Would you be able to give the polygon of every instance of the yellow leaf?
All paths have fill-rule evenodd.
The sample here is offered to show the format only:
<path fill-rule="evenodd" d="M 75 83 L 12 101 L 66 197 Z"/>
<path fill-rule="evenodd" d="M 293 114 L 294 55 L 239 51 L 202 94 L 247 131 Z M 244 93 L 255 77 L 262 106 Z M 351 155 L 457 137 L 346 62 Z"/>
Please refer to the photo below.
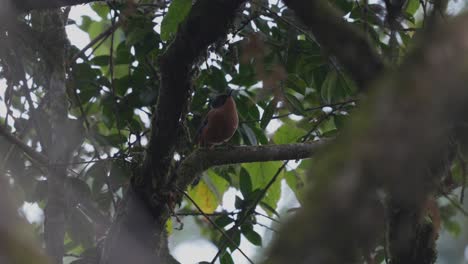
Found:
<path fill-rule="evenodd" d="M 217 207 L 218 205 L 218 200 L 215 194 L 208 186 L 204 181 L 200 181 L 197 186 L 190 190 L 189 193 L 190 197 L 194 200 L 204 213 L 213 213 Z"/>

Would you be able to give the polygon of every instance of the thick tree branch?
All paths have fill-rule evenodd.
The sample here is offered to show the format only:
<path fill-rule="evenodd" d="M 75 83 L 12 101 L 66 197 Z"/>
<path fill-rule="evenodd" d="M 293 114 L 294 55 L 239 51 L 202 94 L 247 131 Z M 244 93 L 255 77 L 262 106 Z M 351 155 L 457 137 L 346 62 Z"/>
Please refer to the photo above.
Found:
<path fill-rule="evenodd" d="M 69 15 L 59 9 L 42 12 L 35 14 L 36 21 L 32 26 L 38 28 L 44 36 L 44 38 L 54 52 L 54 56 L 43 58 L 46 65 L 46 73 L 49 81 L 47 89 L 50 99 L 47 104 L 50 133 L 49 138 L 45 141 L 49 163 L 47 181 L 48 186 L 47 197 L 47 203 L 45 208 L 44 231 L 44 238 L 47 252 L 53 264 L 59 264 L 63 263 L 66 216 L 65 182 L 66 178 L 66 166 L 55 166 L 51 164 L 66 164 L 70 157 L 74 148 L 70 149 L 70 140 L 67 127 L 68 125 L 68 105 L 66 91 L 66 86 L 65 51 L 68 43 L 65 29 L 65 25 Z"/>
<path fill-rule="evenodd" d="M 15 23 L 16 16 L 24 12 L 35 10 L 57 8 L 82 4 L 85 4 L 93 2 L 104 2 L 104 0 L 0 0 L 0 29 L 4 28 L 8 28 Z"/>
<path fill-rule="evenodd" d="M 192 74 L 192 68 L 197 62 L 200 57 L 205 53 L 208 46 L 226 35 L 228 29 L 239 7 L 246 0 L 228 0 L 224 1 L 218 0 L 216 1 L 197 1 L 192 10 L 184 25 L 180 27 L 177 35 L 167 50 L 160 59 L 160 72 L 161 84 L 156 111 L 152 124 L 151 139 L 149 145 L 147 158 L 145 168 L 154 171 L 153 168 L 161 168 L 165 170 L 172 159 L 177 132 L 180 127 L 180 123 L 183 111 L 186 109 L 191 90 Z"/>
<path fill-rule="evenodd" d="M 210 149 L 199 149 L 195 151 L 182 162 L 177 172 L 177 187 L 184 190 L 196 177 L 200 173 L 211 167 L 229 164 L 272 161 L 283 160 L 292 160 L 309 158 L 314 154 L 328 141 L 324 139 L 323 141 L 304 143 L 277 145 L 253 146 L 241 146 L 222 149 L 208 150 Z"/>
<path fill-rule="evenodd" d="M 22 12 L 26 11 L 43 9 L 56 8 L 75 5 L 91 3 L 92 2 L 102 2 L 105 0 L 0 0 L 0 6 L 9 5 L 16 7 L 16 9 Z"/>
<path fill-rule="evenodd" d="M 401 218 L 395 228 L 391 242 L 395 243 L 392 252 L 398 263 L 428 263 L 415 258 L 413 249 L 418 250 L 417 240 L 433 237 L 430 230 L 419 222 L 428 197 L 437 190 L 441 181 L 441 172 L 445 170 L 448 142 L 453 138 L 466 148 L 468 142 L 466 134 L 468 103 L 468 93 L 466 86 L 468 75 L 466 64 L 468 57 L 468 44 L 466 31 L 468 16 L 463 16 L 453 21 L 443 29 L 431 31 L 424 41 L 425 46 L 418 48 L 397 73 L 390 75 L 376 84 L 376 90 L 354 115 L 352 126 L 341 134 L 323 159 L 318 161 L 314 173 L 317 182 L 306 196 L 304 207 L 284 228 L 278 241 L 273 244 L 267 263 L 355 263 L 359 257 L 357 252 L 372 250 L 383 229 L 383 210 L 379 203 L 378 190 L 385 190 L 390 199 L 401 208 L 409 208 L 412 215 Z M 414 224 L 419 226 L 423 233 L 415 233 Z M 428 260 L 434 252 L 426 249 Z M 421 245 L 430 245 L 428 240 Z"/>
<path fill-rule="evenodd" d="M 295 14 L 308 26 L 315 37 L 322 47 L 336 57 L 338 60 L 351 75 L 361 89 L 366 89 L 372 80 L 373 80 L 384 70 L 384 63 L 362 32 L 345 21 L 342 15 L 330 5 L 328 1 L 318 0 L 311 1 L 295 0 L 283 0 L 288 7 L 295 11 Z"/>

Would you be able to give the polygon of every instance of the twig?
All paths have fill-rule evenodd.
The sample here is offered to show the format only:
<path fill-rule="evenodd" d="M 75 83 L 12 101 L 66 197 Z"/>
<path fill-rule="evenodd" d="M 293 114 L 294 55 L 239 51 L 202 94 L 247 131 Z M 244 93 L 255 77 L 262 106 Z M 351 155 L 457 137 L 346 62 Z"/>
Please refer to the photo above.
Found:
<path fill-rule="evenodd" d="M 277 223 L 281 223 L 280 221 L 269 216 L 258 212 L 256 211 L 255 210 L 254 214 L 264 217 L 272 221 Z"/>
<path fill-rule="evenodd" d="M 459 200 L 462 205 L 464 201 L 465 187 L 466 189 L 467 170 L 466 172 L 467 167 L 466 167 L 467 165 L 464 159 L 460 157 L 460 164 L 462 171 L 462 181 L 461 185 L 460 198 Z"/>
<path fill-rule="evenodd" d="M 229 236 L 225 233 L 223 229 L 218 226 L 210 217 L 206 215 L 197 203 L 184 191 L 177 187 L 176 187 L 179 192 L 184 195 L 187 199 L 191 201 L 191 202 L 197 209 L 210 223 L 212 225 L 223 235 L 223 237 L 227 239 L 232 245 L 236 247 L 243 256 L 252 264 L 254 264 L 254 262 L 243 252 Z"/>
<path fill-rule="evenodd" d="M 106 38 L 118 28 L 122 23 L 120 20 L 101 33 L 89 43 L 81 50 L 76 54 L 73 56 L 70 63 L 73 63 L 90 48 L 93 46 L 102 39 L 104 39 Z"/>
<path fill-rule="evenodd" d="M 42 165 L 48 165 L 48 158 L 39 153 L 33 150 L 30 146 L 26 145 L 23 141 L 20 140 L 5 129 L 4 127 L 0 126 L 0 135 L 4 136 L 8 141 L 15 145 L 20 149 L 29 157 L 34 161 L 39 163 Z"/>
<path fill-rule="evenodd" d="M 271 227 L 264 224 L 259 223 L 255 223 L 258 225 L 262 227 L 266 228 L 266 229 L 276 233 L 278 233 L 278 230 L 275 229 Z"/>
<path fill-rule="evenodd" d="M 352 99 L 337 103 L 325 104 L 320 106 L 304 109 L 304 112 L 309 112 L 313 111 L 320 110 L 325 107 L 330 107 L 341 106 L 347 104 L 354 103 L 358 101 L 357 99 Z M 278 115 L 276 116 L 272 116 L 271 119 L 279 119 L 287 117 L 294 114 L 295 113 L 287 113 L 285 114 Z M 240 124 L 247 123 L 261 122 L 261 119 L 256 119 L 258 120 L 249 120 L 241 121 Z"/>
<path fill-rule="evenodd" d="M 450 197 L 447 193 L 444 192 L 442 193 L 445 198 L 456 208 L 466 217 L 468 217 L 468 211 L 467 211 L 455 200 Z"/>
<path fill-rule="evenodd" d="M 228 215 L 233 216 L 238 214 L 241 212 L 218 212 L 210 213 L 192 212 L 176 212 L 175 215 L 180 216 L 202 216 L 207 217 L 226 216 Z"/>
<path fill-rule="evenodd" d="M 264 197 L 269 188 L 271 187 L 287 164 L 287 160 L 286 162 L 283 162 L 283 165 L 279 167 L 276 173 L 275 174 L 255 200 L 250 206 L 247 210 L 246 212 L 240 220 L 236 222 L 235 226 L 232 228 L 235 229 L 239 227 L 244 223 L 246 219 L 248 219 L 258 204 Z M 222 245 L 215 256 L 214 257 L 211 262 L 211 264 L 214 264 L 216 260 L 221 254 L 225 245 Z"/>

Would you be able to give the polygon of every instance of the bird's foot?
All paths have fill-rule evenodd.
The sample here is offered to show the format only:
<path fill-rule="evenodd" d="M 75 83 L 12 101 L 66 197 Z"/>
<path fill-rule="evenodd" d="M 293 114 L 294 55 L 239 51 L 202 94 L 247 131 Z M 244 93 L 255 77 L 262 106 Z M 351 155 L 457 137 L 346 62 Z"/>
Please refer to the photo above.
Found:
<path fill-rule="evenodd" d="M 216 146 L 216 149 L 223 150 L 231 150 L 235 148 L 236 146 L 231 143 L 224 143 L 224 144 Z"/>

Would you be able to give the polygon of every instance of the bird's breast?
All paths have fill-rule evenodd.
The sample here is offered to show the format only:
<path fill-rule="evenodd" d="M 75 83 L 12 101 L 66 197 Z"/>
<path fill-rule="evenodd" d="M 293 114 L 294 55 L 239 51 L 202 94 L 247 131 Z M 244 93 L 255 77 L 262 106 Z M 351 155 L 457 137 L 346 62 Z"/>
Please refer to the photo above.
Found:
<path fill-rule="evenodd" d="M 238 126 L 238 116 L 236 106 L 234 100 L 229 97 L 225 104 L 221 108 L 212 109 L 209 115 L 208 119 L 208 123 L 204 130 L 203 136 L 206 143 L 215 144 L 219 144 L 229 140 L 234 134 Z"/>

